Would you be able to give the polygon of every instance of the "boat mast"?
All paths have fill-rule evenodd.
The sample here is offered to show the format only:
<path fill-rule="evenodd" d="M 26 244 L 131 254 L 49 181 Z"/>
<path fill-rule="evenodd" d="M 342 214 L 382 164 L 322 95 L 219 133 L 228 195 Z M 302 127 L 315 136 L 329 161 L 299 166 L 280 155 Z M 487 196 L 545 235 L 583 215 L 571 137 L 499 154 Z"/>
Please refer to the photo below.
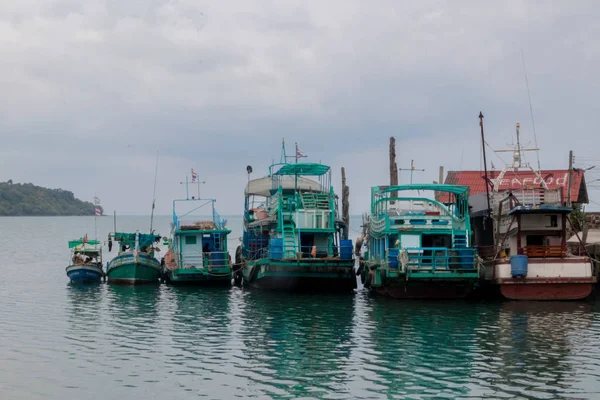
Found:
<path fill-rule="evenodd" d="M 155 174 L 154 185 L 153 194 L 153 198 L 151 214 L 150 228 L 150 232 L 152 235 L 153 231 L 153 218 L 155 207 L 155 196 L 156 190 L 157 178 L 158 166 L 159 152 L 157 151 L 156 161 Z"/>
<path fill-rule="evenodd" d="M 487 169 L 486 152 L 485 147 L 485 143 L 483 123 L 483 119 L 484 117 L 481 110 L 479 116 L 480 121 L 481 135 L 483 155 L 484 168 L 486 192 L 487 200 L 487 212 L 489 217 L 490 211 L 490 202 L 489 185 Z"/>

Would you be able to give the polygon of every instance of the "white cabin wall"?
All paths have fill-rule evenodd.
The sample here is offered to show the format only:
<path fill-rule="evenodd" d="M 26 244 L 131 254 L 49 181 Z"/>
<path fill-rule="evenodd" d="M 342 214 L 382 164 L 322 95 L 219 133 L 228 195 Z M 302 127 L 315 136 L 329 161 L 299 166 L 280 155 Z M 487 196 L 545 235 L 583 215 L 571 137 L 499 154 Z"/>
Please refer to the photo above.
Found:
<path fill-rule="evenodd" d="M 562 229 L 562 219 L 560 215 L 532 214 L 534 215 L 521 215 L 521 230 L 536 230 L 540 231 L 547 230 L 553 230 Z"/>

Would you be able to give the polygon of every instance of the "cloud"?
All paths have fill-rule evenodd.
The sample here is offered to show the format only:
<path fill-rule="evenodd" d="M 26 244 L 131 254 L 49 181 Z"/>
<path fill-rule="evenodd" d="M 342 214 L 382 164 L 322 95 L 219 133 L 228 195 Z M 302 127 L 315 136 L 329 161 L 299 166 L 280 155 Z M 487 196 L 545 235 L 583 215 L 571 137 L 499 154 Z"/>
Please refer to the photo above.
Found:
<path fill-rule="evenodd" d="M 158 213 L 169 213 L 171 200 L 183 192 L 179 183 L 193 166 L 207 183 L 200 190 L 217 199 L 222 214 L 238 214 L 242 211 L 246 164 L 252 165 L 256 174 L 265 173 L 271 159 L 278 159 L 281 140 L 284 136 L 290 146 L 297 141 L 310 160 L 332 164 L 339 188 L 339 167 L 347 166 L 353 214 L 369 210 L 369 186 L 387 182 L 387 146 L 390 135 L 397 137 L 399 165 L 407 167 L 411 159 L 426 172 L 414 176 L 425 181 L 437 180 L 438 165 L 451 169 L 474 169 L 481 165 L 477 114 L 484 111 L 487 139 L 495 147 L 503 147 L 514 136 L 514 123 L 521 122 L 524 139 L 534 141 L 520 50 L 524 51 L 543 168 L 566 168 L 569 148 L 588 165 L 595 162 L 594 148 L 600 144 L 592 128 L 600 123 L 595 107 L 600 81 L 595 70 L 600 60 L 598 13 L 600 6 L 593 2 L 508 1 L 496 4 L 467 1 L 380 2 L 342 1 L 235 1 L 201 4 L 195 1 L 24 1 L 0 3 L 0 86 L 0 180 L 10 179 L 72 190 L 86 200 L 98 193 L 108 211 L 143 212 L 152 188 L 156 151 L 160 149 Z M 598 190 L 591 192 L 592 198 L 600 202 Z"/>

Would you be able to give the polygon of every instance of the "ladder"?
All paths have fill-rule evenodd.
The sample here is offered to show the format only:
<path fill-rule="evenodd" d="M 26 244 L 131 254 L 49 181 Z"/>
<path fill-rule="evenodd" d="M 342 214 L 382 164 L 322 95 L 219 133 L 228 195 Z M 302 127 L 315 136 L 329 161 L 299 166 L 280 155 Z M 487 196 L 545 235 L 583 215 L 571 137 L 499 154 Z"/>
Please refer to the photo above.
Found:
<path fill-rule="evenodd" d="M 453 247 L 456 248 L 467 248 L 467 238 L 466 231 L 456 231 L 454 235 L 453 243 Z"/>
<path fill-rule="evenodd" d="M 282 233 L 284 252 L 284 258 L 296 258 L 296 234 L 294 224 L 292 221 L 285 221 L 284 219 L 282 226 Z"/>

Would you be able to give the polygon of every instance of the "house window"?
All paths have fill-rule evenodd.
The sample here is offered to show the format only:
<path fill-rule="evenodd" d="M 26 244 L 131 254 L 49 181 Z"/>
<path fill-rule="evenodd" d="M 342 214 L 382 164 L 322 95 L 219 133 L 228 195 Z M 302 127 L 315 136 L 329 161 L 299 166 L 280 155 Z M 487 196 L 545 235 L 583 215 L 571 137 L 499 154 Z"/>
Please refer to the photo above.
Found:
<path fill-rule="evenodd" d="M 188 245 L 195 245 L 197 243 L 197 239 L 196 236 L 185 236 L 185 244 Z"/>
<path fill-rule="evenodd" d="M 558 216 L 556 215 L 551 215 L 550 218 L 550 227 L 558 227 Z"/>

